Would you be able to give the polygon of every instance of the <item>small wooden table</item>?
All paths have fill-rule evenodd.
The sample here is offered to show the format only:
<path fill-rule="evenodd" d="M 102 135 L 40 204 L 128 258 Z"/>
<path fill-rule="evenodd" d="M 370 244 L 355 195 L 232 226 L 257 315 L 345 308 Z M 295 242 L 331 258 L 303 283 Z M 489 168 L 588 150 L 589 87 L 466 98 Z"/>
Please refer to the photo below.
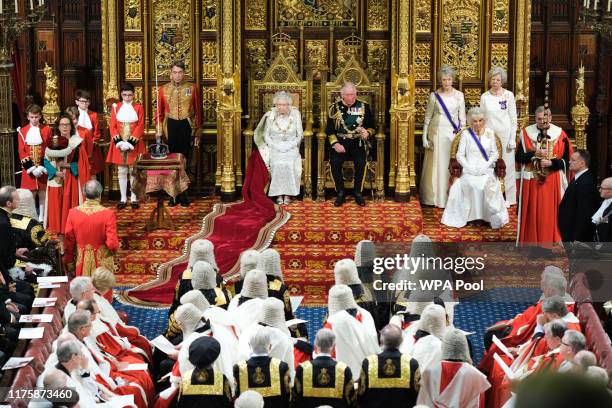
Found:
<path fill-rule="evenodd" d="M 145 231 L 150 231 L 160 229 L 176 230 L 172 217 L 165 204 L 165 198 L 167 194 L 174 199 L 188 188 L 189 184 L 189 179 L 185 171 L 185 157 L 179 153 L 172 153 L 163 159 L 154 159 L 148 154 L 140 155 L 134 163 L 134 185 L 132 189 L 140 201 L 148 194 L 155 195 L 157 199 L 157 206 L 152 212 L 145 227 Z"/>

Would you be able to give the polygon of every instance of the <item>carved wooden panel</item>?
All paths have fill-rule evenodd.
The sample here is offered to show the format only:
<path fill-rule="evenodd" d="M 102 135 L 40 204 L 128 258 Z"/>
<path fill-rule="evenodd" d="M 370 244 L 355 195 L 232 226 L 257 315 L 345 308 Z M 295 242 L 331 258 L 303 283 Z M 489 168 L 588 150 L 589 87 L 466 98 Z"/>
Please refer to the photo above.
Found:
<path fill-rule="evenodd" d="M 69 32 L 65 32 L 62 37 L 63 42 L 62 53 L 62 58 L 64 62 L 63 67 L 76 69 L 79 66 L 86 66 L 85 45 L 85 37 L 83 32 L 75 32 L 71 31 Z"/>

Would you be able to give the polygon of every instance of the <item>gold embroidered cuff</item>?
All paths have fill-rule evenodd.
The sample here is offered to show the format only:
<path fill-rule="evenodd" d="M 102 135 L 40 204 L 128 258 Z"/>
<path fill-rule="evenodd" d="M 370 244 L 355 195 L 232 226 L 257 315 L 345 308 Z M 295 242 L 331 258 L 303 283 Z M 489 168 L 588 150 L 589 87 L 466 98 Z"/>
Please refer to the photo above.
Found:
<path fill-rule="evenodd" d="M 331 134 L 333 135 L 329 135 L 328 137 L 330 145 L 332 145 L 339 142 L 335 134 Z"/>

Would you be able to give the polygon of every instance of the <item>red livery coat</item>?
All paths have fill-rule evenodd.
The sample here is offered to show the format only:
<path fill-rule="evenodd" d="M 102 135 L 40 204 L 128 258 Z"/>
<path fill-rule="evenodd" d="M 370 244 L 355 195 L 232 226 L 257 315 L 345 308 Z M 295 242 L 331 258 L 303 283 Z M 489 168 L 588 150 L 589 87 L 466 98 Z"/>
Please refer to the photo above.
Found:
<path fill-rule="evenodd" d="M 138 140 L 133 150 L 127 151 L 127 164 L 124 161 L 124 156 L 120 149 L 118 149 L 113 141 L 113 139 L 121 134 L 121 122 L 117 121 L 116 116 L 123 104 L 123 102 L 118 102 L 111 110 L 111 116 L 109 125 L 109 129 L 111 138 L 111 144 L 106 159 L 107 162 L 112 164 L 121 165 L 132 165 L 139 154 L 145 153 L 146 149 L 144 143 L 144 110 L 141 104 L 133 103 L 132 105 L 138 116 L 138 121 L 130 124 L 132 137 Z"/>

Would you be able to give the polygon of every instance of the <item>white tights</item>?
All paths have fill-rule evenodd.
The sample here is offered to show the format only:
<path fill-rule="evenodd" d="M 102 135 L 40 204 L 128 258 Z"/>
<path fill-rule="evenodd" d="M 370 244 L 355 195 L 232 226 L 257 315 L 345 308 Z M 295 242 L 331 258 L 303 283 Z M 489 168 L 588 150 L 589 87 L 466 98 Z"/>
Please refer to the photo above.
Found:
<path fill-rule="evenodd" d="M 118 165 L 118 177 L 121 197 L 120 202 L 127 202 L 127 194 L 128 174 L 129 172 L 130 180 L 130 187 L 132 187 L 134 183 L 133 167 L 131 166 Z M 131 202 L 138 202 L 135 193 L 131 190 Z"/>
<path fill-rule="evenodd" d="M 33 191 L 34 198 L 36 201 L 36 194 L 38 194 L 39 208 L 38 207 L 39 218 L 39 222 L 43 222 L 44 218 L 44 214 L 46 197 L 46 190 L 36 190 L 38 191 Z"/>

